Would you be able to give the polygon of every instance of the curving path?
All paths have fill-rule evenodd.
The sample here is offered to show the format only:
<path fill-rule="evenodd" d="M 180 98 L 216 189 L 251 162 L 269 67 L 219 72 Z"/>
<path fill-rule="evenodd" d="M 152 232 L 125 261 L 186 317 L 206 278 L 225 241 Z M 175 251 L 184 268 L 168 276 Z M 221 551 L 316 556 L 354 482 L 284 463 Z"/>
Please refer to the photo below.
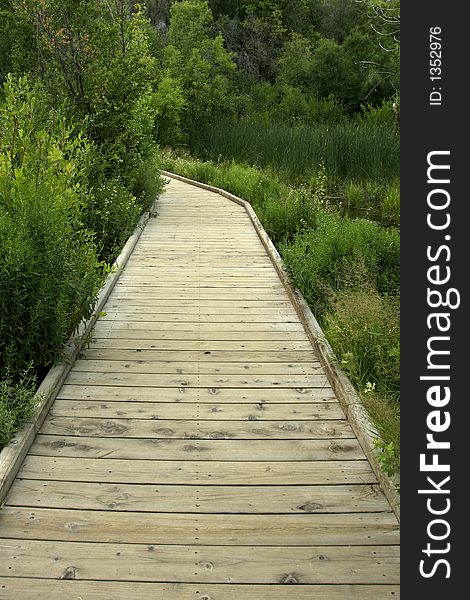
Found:
<path fill-rule="evenodd" d="M 92 340 L 75 362 L 26 458 L 0 512 L 0 598 L 7 600 L 133 600 L 375 600 L 399 598 L 399 525 L 344 414 L 287 293 L 245 209 L 218 194 L 172 179 L 158 202 L 158 216 L 148 222 L 94 329 Z"/>

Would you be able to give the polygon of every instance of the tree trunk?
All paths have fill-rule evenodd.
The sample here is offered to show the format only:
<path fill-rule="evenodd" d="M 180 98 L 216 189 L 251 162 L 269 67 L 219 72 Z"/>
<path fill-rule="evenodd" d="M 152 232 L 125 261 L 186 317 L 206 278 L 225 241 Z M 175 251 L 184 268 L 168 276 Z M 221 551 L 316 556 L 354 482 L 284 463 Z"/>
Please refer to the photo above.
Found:
<path fill-rule="evenodd" d="M 167 28 L 169 21 L 169 12 L 170 8 L 171 0 L 147 0 L 147 12 L 153 26 L 160 30 L 164 30 Z"/>

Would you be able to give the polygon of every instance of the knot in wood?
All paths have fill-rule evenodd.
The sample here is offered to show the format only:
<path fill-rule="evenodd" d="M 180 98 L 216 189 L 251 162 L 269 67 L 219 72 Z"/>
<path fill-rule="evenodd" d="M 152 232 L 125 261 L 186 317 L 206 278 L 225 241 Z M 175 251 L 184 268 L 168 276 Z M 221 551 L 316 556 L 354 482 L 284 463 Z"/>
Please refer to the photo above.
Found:
<path fill-rule="evenodd" d="M 297 573 L 293 572 L 295 573 L 283 573 L 279 579 L 280 584 L 297 584 L 301 583 L 301 576 Z"/>
<path fill-rule="evenodd" d="M 314 502 L 308 502 L 298 507 L 300 511 L 301 510 L 308 513 L 311 513 L 322 508 L 322 504 Z"/>
<path fill-rule="evenodd" d="M 279 429 L 283 430 L 284 431 L 295 431 L 299 429 L 299 427 L 296 423 L 288 422 L 279 425 Z"/>
<path fill-rule="evenodd" d="M 76 576 L 78 572 L 78 568 L 74 566 L 68 566 L 64 571 L 60 578 L 61 579 L 76 579 Z"/>

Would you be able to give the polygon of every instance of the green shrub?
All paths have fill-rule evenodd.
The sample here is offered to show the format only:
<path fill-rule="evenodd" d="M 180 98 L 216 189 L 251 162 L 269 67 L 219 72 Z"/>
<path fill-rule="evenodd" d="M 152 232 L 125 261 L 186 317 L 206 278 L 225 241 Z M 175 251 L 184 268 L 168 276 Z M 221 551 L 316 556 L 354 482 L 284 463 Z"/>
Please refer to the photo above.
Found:
<path fill-rule="evenodd" d="M 257 208 L 257 214 L 271 239 L 276 246 L 291 243 L 297 234 L 304 233 L 317 227 L 317 213 L 319 208 L 324 202 L 326 187 L 326 176 L 323 168 L 309 183 L 309 187 L 303 187 L 292 192 L 284 198 L 280 199 L 269 197 Z"/>
<path fill-rule="evenodd" d="M 11 377 L 7 376 L 0 380 L 0 447 L 9 443 L 20 425 L 32 415 L 35 407 L 35 397 L 36 381 L 35 377 L 28 373 L 24 373 L 19 381 L 14 381 Z"/>
<path fill-rule="evenodd" d="M 95 296 L 101 280 L 100 269 L 92 239 L 82 226 L 80 208 L 86 196 L 82 159 L 88 148 L 81 136 L 65 126 L 59 115 L 52 113 L 49 119 L 39 126 L 36 112 L 41 104 L 40 91 L 31 88 L 25 77 L 18 81 L 8 78 L 5 87 L 5 100 L 0 109 L 0 375 L 19 376 L 32 364 L 36 372 L 49 366 L 57 356 L 66 340 L 83 319 L 91 314 Z"/>
<path fill-rule="evenodd" d="M 331 308 L 332 293 L 339 291 L 344 287 L 354 288 L 361 284 L 362 279 L 370 281 L 380 294 L 398 298 L 399 292 L 399 274 L 400 254 L 399 233 L 395 230 L 387 229 L 369 221 L 351 219 L 332 213 L 322 211 L 317 214 L 317 228 L 295 239 L 293 244 L 286 244 L 281 247 L 281 253 L 296 285 L 305 296 L 316 316 L 320 321 Z M 354 266 L 359 263 L 364 265 L 364 271 Z"/>
<path fill-rule="evenodd" d="M 16 187 L 15 194 L 21 195 L 21 206 L 15 199 L 16 209 L 14 214 L 0 212 L 0 328 L 0 367 L 23 370 L 24 366 L 32 361 L 38 366 L 47 366 L 53 361 L 68 337 L 83 319 L 90 315 L 96 290 L 100 281 L 97 257 L 90 237 L 82 231 L 75 230 L 66 211 L 57 203 L 61 200 L 53 195 L 54 180 L 38 186 L 29 180 Z"/>
<path fill-rule="evenodd" d="M 84 207 L 83 221 L 86 228 L 93 233 L 100 259 L 109 263 L 113 262 L 127 238 L 131 233 L 139 218 L 140 210 L 135 199 L 125 187 L 116 180 L 109 180 L 97 185 L 93 190 L 87 203 Z"/>
<path fill-rule="evenodd" d="M 400 331 L 399 308 L 398 301 L 383 297 L 371 286 L 364 285 L 361 289 L 344 291 L 335 295 L 331 311 L 325 319 L 324 331 L 339 361 L 356 389 L 380 434 L 380 438 L 376 442 L 380 461 L 384 469 L 390 476 L 399 471 L 400 452 Z"/>
<path fill-rule="evenodd" d="M 322 98 L 314 97 L 309 100 L 309 111 L 307 124 L 328 124 L 332 125 L 347 121 L 347 111 L 341 102 L 333 96 L 326 98 Z"/>
<path fill-rule="evenodd" d="M 275 108 L 275 116 L 281 120 L 292 125 L 296 125 L 308 120 L 310 109 L 310 105 L 308 95 L 302 92 L 301 88 L 285 85 L 282 90 L 282 95 L 278 104 Z"/>
<path fill-rule="evenodd" d="M 149 209 L 163 190 L 164 186 L 163 180 L 160 174 L 161 164 L 157 150 L 154 153 L 149 155 L 140 165 L 136 173 L 136 183 L 134 187 L 134 191 L 138 205 L 141 212 Z"/>
<path fill-rule="evenodd" d="M 366 104 L 361 106 L 362 111 L 356 118 L 360 123 L 368 125 L 383 126 L 389 127 L 391 129 L 396 129 L 395 118 L 395 114 L 393 108 L 393 100 L 383 100 L 379 106 L 375 106 L 370 104 Z"/>

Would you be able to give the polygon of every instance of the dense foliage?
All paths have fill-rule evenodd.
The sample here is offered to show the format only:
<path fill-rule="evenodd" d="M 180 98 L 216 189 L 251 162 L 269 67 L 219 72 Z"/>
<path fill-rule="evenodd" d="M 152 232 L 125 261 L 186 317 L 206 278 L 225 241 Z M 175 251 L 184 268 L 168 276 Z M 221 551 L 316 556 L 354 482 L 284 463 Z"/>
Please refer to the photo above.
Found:
<path fill-rule="evenodd" d="M 91 312 L 98 289 L 108 268 L 136 223 L 141 212 L 151 204 L 161 189 L 155 131 L 156 57 L 151 53 L 152 31 L 144 13 L 125 2 L 11 0 L 0 5 L 0 24 L 3 55 L 0 65 L 0 214 L 0 412 L 1 417 L 0 444 L 7 442 L 18 424 L 28 415 L 34 392 L 48 368 L 59 356 L 65 341 Z"/>
<path fill-rule="evenodd" d="M 225 188 L 251 201 L 264 225 L 327 334 L 338 357 L 374 415 L 396 467 L 399 443 L 393 419 L 398 413 L 399 231 L 381 226 L 399 226 L 399 0 L 148 0 L 140 4 L 133 0 L 0 0 L 0 256 L 0 396 L 1 440 L 6 441 L 27 412 L 32 391 L 47 367 L 58 357 L 63 341 L 89 313 L 100 281 L 140 216 L 162 189 L 159 167 L 162 147 L 165 167 Z M 381 224 L 350 219 L 353 212 Z"/>

